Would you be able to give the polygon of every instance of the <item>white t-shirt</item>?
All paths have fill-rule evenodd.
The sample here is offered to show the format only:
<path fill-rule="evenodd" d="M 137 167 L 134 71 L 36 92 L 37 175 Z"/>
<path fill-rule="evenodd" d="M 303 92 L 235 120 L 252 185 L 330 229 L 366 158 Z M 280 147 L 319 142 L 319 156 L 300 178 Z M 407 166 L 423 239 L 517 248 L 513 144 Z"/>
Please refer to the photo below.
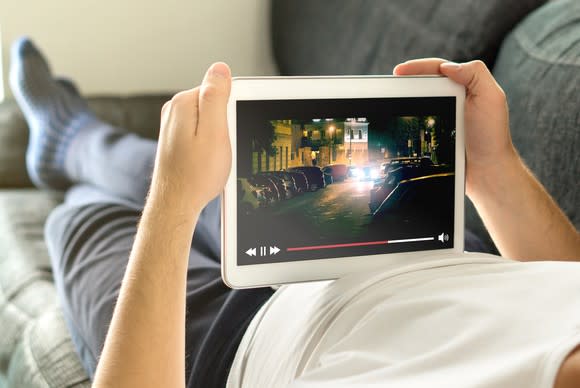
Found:
<path fill-rule="evenodd" d="M 334 281 L 290 285 L 281 287 L 254 317 L 238 349 L 228 380 L 228 387 L 328 387 L 387 386 L 391 388 L 445 387 L 510 388 L 552 387 L 561 363 L 580 342 L 580 263 L 546 262 L 522 263 L 482 254 L 465 254 L 452 257 L 426 257 L 406 264 L 401 260 L 390 260 L 382 272 L 356 274 Z"/>

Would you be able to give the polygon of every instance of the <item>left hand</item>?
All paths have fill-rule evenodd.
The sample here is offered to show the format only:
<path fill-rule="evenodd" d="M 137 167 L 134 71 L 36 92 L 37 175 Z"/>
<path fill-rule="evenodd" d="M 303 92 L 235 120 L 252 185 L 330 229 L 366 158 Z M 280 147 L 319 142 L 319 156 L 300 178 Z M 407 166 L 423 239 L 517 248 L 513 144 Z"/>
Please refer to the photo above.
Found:
<path fill-rule="evenodd" d="M 156 159 L 151 188 L 150 197 L 161 197 L 172 206 L 178 206 L 180 211 L 201 210 L 210 201 L 222 192 L 230 171 L 231 161 L 231 148 L 227 124 L 227 107 L 231 86 L 231 71 L 225 63 L 215 63 L 208 70 L 201 85 L 193 89 L 178 93 L 164 105 L 161 114 L 161 125 Z"/>
<path fill-rule="evenodd" d="M 394 75 L 443 75 L 456 82 L 466 87 L 465 116 L 466 177 L 466 193 L 471 198 L 488 185 L 489 180 L 494 181 L 509 165 L 519 164 L 519 158 L 512 143 L 509 126 L 508 108 L 505 94 L 483 62 L 475 61 L 459 64 L 436 58 L 427 58 L 408 61 L 396 66 L 394 70 Z"/>

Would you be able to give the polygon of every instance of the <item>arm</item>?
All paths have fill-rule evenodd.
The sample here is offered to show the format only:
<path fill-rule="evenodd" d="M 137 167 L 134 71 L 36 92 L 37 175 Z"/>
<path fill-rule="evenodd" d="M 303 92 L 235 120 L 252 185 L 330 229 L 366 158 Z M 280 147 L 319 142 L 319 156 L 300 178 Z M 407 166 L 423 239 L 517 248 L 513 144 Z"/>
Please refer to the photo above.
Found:
<path fill-rule="evenodd" d="M 151 187 L 128 264 L 116 307 L 97 369 L 94 382 L 94 387 L 185 387 L 185 304 L 187 268 L 192 235 L 199 213 L 207 203 L 221 192 L 229 173 L 231 158 L 226 116 L 226 108 L 230 87 L 230 72 L 225 64 L 213 64 L 200 87 L 178 94 L 163 107 L 158 149 Z"/>
<path fill-rule="evenodd" d="M 543 187 L 527 169 L 513 146 L 509 130 L 508 110 L 505 95 L 485 65 L 479 61 L 460 64 L 451 63 L 441 59 L 425 59 L 406 62 L 397 66 L 394 71 L 395 75 L 441 74 L 465 86 L 467 90 L 465 113 L 466 139 L 466 193 L 473 202 L 498 248 L 503 256 L 521 260 L 555 259 L 560 260 L 580 260 L 580 235 Z"/>

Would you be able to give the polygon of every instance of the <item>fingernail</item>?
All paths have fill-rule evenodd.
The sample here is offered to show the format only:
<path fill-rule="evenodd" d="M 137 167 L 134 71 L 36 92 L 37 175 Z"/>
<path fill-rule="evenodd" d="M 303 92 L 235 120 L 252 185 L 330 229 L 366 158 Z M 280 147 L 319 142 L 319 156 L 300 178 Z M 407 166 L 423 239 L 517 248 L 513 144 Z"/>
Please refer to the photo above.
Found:
<path fill-rule="evenodd" d="M 457 71 L 461 69 L 461 64 L 453 62 L 445 62 L 440 65 L 441 68 L 449 69 L 447 70 Z"/>
<path fill-rule="evenodd" d="M 395 76 L 398 72 L 398 70 L 406 63 L 399 63 L 401 64 L 397 64 L 393 69 L 393 73 Z"/>
<path fill-rule="evenodd" d="M 214 76 L 224 77 L 224 78 L 229 76 L 229 70 L 228 66 L 224 63 L 220 62 L 216 63 L 215 63 L 210 67 L 209 72 L 210 75 L 216 75 Z"/>

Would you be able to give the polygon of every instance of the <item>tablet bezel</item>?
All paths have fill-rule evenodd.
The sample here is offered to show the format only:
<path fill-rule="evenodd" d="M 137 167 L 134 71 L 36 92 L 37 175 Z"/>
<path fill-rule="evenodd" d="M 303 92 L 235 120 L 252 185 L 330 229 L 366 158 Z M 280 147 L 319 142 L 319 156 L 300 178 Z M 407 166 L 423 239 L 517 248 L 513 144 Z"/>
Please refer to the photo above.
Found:
<path fill-rule="evenodd" d="M 464 114 L 465 88 L 444 77 L 436 76 L 332 76 L 330 77 L 241 77 L 233 79 L 231 95 L 228 104 L 228 122 L 232 153 L 232 168 L 222 196 L 222 239 L 221 270 L 224 283 L 232 288 L 250 288 L 300 282 L 334 279 L 356 271 L 379 269 L 389 257 L 412 257 L 431 253 L 463 252 L 464 242 L 464 203 L 465 181 Z M 236 118 L 237 114 L 236 103 L 240 100 L 272 100 L 352 98 L 388 98 L 391 97 L 456 97 L 456 120 L 454 238 L 453 248 L 399 253 L 388 253 L 372 255 L 245 265 L 238 265 L 237 232 L 237 192 L 236 188 L 237 174 L 236 162 L 237 158 Z"/>

